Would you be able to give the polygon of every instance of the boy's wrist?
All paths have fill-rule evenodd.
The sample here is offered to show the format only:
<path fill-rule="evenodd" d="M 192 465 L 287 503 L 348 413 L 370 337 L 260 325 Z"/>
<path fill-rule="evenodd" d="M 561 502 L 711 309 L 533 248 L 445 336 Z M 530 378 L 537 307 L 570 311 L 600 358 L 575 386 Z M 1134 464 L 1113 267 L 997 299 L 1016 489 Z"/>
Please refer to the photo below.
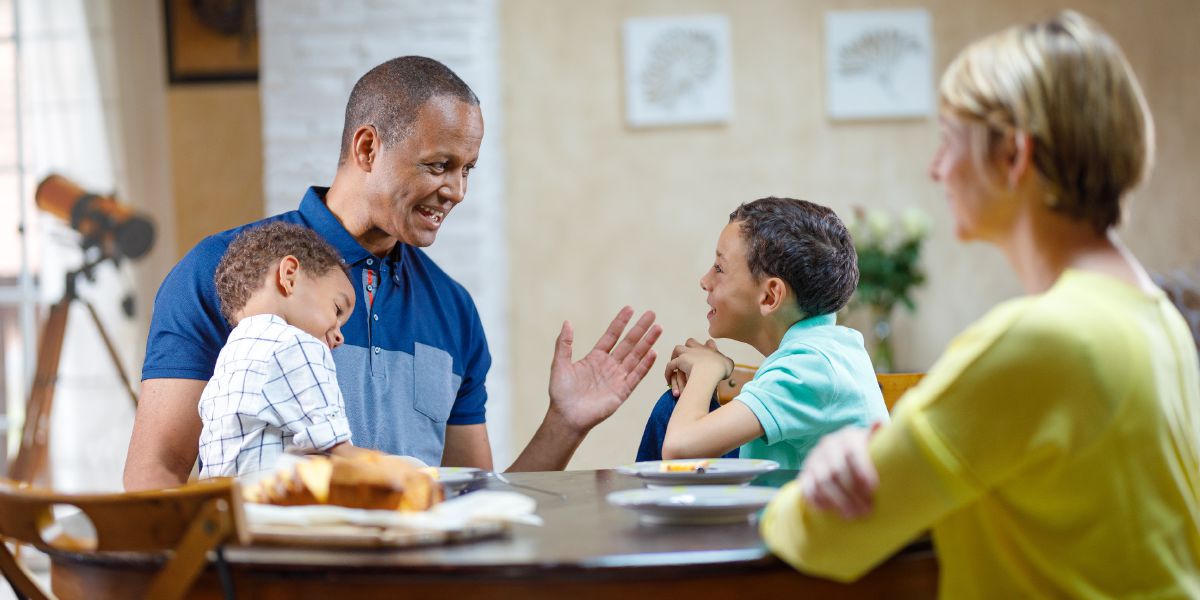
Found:
<path fill-rule="evenodd" d="M 723 364 L 715 363 L 702 363 L 694 366 L 689 377 L 692 379 L 699 379 L 715 385 L 726 378 L 729 374 Z"/>

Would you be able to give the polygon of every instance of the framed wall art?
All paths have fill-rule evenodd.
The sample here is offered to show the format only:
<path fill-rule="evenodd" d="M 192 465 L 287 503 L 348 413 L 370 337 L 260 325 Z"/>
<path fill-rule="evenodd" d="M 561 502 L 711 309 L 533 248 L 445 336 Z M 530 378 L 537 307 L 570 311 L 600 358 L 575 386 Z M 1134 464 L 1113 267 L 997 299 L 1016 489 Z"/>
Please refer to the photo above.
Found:
<path fill-rule="evenodd" d="M 626 122 L 633 127 L 644 127 L 727 122 L 732 112 L 730 37 L 728 18 L 721 14 L 670 17 L 632 18 L 624 21 L 623 34 Z"/>
<path fill-rule="evenodd" d="M 257 81 L 259 54 L 255 5 L 255 0 L 162 0 L 166 32 L 168 79 L 171 84 L 241 81 Z"/>
<path fill-rule="evenodd" d="M 882 10 L 878 11 L 834 11 L 825 13 L 825 55 L 827 110 L 829 117 L 836 120 L 914 118 L 931 116 L 934 112 L 933 54 L 930 16 L 927 10 Z"/>

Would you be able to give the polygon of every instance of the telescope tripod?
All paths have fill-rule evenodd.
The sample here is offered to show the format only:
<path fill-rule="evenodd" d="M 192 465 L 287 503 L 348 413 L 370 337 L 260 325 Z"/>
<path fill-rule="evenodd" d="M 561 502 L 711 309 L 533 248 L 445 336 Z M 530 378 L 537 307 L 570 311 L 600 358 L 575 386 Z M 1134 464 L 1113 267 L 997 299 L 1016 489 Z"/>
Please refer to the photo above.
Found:
<path fill-rule="evenodd" d="M 49 486 L 49 476 L 46 468 L 49 446 L 50 416 L 66 329 L 71 306 L 74 301 L 79 301 L 85 306 L 102 339 L 117 373 L 135 407 L 138 401 L 130 380 L 121 363 L 114 345 L 92 304 L 78 295 L 77 280 L 80 275 L 90 276 L 92 269 L 109 257 L 102 257 L 88 263 L 76 270 L 67 273 L 65 277 L 65 290 L 62 298 L 51 307 L 41 333 L 35 374 L 27 405 L 19 448 L 8 472 L 9 479 Z"/>

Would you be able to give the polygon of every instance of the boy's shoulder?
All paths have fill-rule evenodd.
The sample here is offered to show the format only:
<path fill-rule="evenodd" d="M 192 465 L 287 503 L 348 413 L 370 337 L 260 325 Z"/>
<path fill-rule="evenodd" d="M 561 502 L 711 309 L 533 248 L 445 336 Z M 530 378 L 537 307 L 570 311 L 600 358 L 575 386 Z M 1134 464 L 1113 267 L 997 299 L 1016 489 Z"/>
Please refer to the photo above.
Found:
<path fill-rule="evenodd" d="M 237 348 L 238 358 L 265 360 L 292 349 L 303 349 L 307 347 L 316 347 L 325 348 L 324 343 L 308 333 L 290 324 L 280 316 L 272 314 L 261 314 L 243 318 L 231 333 L 226 343 L 226 349 Z"/>

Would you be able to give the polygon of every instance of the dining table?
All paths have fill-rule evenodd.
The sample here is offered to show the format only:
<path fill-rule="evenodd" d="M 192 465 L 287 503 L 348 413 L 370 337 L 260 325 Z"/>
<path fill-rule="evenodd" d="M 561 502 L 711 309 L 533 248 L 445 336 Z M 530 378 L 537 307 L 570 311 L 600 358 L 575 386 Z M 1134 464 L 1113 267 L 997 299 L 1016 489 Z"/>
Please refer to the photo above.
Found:
<path fill-rule="evenodd" d="M 641 480 L 610 469 L 508 474 L 484 478 L 464 492 L 485 489 L 515 491 L 535 499 L 542 525 L 514 524 L 501 535 L 449 544 L 410 548 L 345 548 L 254 544 L 225 546 L 194 583 L 188 598 L 322 599 L 353 598 L 550 598 L 563 599 L 680 597 L 698 599 L 810 597 L 865 598 L 932 598 L 937 596 L 938 565 L 928 538 L 912 543 L 854 583 L 846 584 L 804 575 L 771 554 L 760 537 L 755 516 L 738 522 L 714 524 L 654 524 L 605 499 L 612 492 L 645 486 Z M 163 558 L 154 556 L 61 553 L 51 556 L 51 587 L 60 598 L 139 598 Z M 779 487 L 796 477 L 796 471 L 778 470 L 758 476 L 751 485 Z"/>

